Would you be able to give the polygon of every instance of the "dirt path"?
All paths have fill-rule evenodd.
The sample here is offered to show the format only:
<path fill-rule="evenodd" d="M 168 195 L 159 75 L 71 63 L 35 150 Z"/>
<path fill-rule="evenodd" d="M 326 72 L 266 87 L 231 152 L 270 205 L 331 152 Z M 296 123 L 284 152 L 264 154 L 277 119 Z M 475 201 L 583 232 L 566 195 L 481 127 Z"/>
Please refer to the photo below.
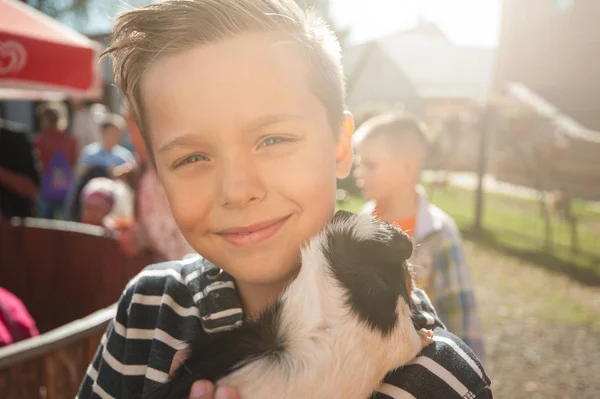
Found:
<path fill-rule="evenodd" d="M 466 250 L 477 286 L 479 304 L 485 324 L 487 351 L 486 368 L 492 379 L 495 397 L 502 399 L 540 398 L 549 399 L 600 399 L 600 288 L 586 287 L 565 277 L 516 259 L 503 256 L 480 248 L 471 243 L 466 243 Z"/>

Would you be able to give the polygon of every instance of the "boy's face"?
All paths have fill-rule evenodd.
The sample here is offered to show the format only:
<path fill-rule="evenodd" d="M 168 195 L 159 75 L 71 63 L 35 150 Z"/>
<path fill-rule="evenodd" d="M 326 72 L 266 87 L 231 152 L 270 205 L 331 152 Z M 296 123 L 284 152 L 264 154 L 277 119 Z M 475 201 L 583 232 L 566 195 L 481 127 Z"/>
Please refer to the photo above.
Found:
<path fill-rule="evenodd" d="M 55 127 L 55 124 L 47 117 L 43 115 L 40 119 L 40 130 L 43 131 L 48 130 Z"/>
<path fill-rule="evenodd" d="M 168 197 L 175 219 L 185 237 L 198 252 L 246 284 L 274 284 L 286 281 L 295 273 L 300 245 L 321 229 L 334 214 L 336 178 L 347 176 L 352 162 L 350 138 L 353 127 L 350 115 L 335 133 L 330 126 L 324 105 L 309 89 L 307 65 L 293 44 L 278 34 L 249 33 L 214 43 L 198 46 L 186 52 L 159 60 L 148 69 L 142 79 L 142 94 L 152 147 L 158 172 Z"/>
<path fill-rule="evenodd" d="M 111 209 L 108 205 L 101 203 L 90 201 L 84 203 L 82 211 L 81 218 L 82 223 L 84 223 L 99 226 L 103 226 L 103 220 L 109 213 Z"/>
<path fill-rule="evenodd" d="M 401 190 L 407 190 L 414 189 L 418 174 L 418 168 L 417 161 L 412 157 L 405 155 L 404 151 L 395 151 L 389 140 L 384 136 L 377 136 L 365 139 L 357 148 L 359 155 L 357 168 L 355 173 L 364 197 L 369 200 L 382 201 L 392 198 L 395 194 Z"/>
<path fill-rule="evenodd" d="M 108 125 L 102 132 L 102 140 L 104 147 L 109 149 L 119 144 L 121 139 L 122 134 L 121 130 L 116 126 L 112 125 Z"/>

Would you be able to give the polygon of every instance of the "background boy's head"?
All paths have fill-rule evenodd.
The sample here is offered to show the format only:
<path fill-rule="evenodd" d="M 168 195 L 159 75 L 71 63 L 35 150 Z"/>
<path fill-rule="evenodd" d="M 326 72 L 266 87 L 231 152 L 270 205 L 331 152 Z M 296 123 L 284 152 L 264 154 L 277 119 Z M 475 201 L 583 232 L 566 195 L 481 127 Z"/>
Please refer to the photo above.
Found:
<path fill-rule="evenodd" d="M 353 127 L 351 117 L 344 114 L 344 92 L 339 45 L 329 30 L 303 14 L 293 0 L 204 0 L 178 1 L 168 0 L 135 10 L 120 17 L 115 27 L 112 51 L 117 81 L 128 97 L 168 197 L 175 218 L 186 239 L 197 251 L 229 272 L 240 282 L 252 285 L 286 282 L 295 271 L 299 246 L 322 227 L 334 213 L 336 178 L 347 176 L 352 160 L 349 137 Z"/>
<path fill-rule="evenodd" d="M 81 205 L 81 222 L 93 225 L 102 226 L 104 218 L 109 214 L 115 202 L 114 186 L 115 184 L 113 180 L 101 177 L 90 180 L 82 190 Z"/>
<path fill-rule="evenodd" d="M 101 136 L 101 142 L 104 149 L 108 151 L 120 143 L 122 136 L 122 132 L 125 126 L 125 122 L 123 118 L 118 115 L 112 114 L 106 114 L 100 126 Z"/>
<path fill-rule="evenodd" d="M 46 131 L 59 130 L 63 130 L 65 126 L 66 122 L 66 117 L 67 111 L 63 104 L 59 103 L 47 103 L 42 105 L 38 109 L 38 114 L 40 125 L 40 129 L 42 132 Z"/>
<path fill-rule="evenodd" d="M 374 117 L 365 122 L 358 128 L 354 138 L 354 143 L 359 155 L 357 176 L 365 197 L 370 200 L 383 201 L 392 197 L 401 190 L 412 190 L 419 182 L 422 168 L 427 156 L 429 147 L 426 128 L 420 120 L 408 114 L 386 113 Z"/>

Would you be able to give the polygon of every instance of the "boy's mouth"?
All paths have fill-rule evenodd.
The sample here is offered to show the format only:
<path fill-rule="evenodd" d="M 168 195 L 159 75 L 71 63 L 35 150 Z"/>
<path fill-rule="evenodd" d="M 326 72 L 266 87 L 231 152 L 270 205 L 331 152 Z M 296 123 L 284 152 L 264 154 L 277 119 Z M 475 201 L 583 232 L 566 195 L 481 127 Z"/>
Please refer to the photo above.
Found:
<path fill-rule="evenodd" d="M 273 219 L 248 226 L 240 227 L 236 227 L 224 230 L 216 233 L 230 243 L 236 246 L 244 246 L 259 243 L 269 238 L 279 231 L 280 229 L 291 216 L 291 214 L 282 218 Z"/>

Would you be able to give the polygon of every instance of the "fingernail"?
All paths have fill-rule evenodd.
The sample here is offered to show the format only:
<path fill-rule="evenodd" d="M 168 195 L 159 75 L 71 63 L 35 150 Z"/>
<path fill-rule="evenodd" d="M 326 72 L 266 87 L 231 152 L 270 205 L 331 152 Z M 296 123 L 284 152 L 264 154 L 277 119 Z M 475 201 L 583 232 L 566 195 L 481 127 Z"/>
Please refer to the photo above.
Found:
<path fill-rule="evenodd" d="M 190 399 L 200 399 L 209 392 L 210 388 L 210 384 L 208 382 L 204 381 L 200 381 L 193 384 L 190 393 Z"/>
<path fill-rule="evenodd" d="M 218 388 L 216 392 L 215 399 L 232 399 L 236 396 L 234 396 L 234 391 L 230 388 L 222 387 L 224 388 Z"/>

